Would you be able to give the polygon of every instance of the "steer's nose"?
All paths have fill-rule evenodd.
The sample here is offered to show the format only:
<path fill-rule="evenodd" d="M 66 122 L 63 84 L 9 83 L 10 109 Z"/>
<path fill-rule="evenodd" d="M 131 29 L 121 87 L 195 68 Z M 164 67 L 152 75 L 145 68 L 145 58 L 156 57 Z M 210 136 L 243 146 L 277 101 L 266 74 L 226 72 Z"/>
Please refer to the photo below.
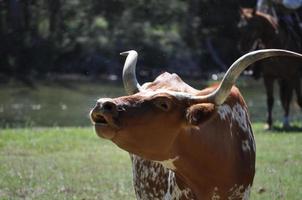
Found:
<path fill-rule="evenodd" d="M 104 112 L 113 113 L 115 114 L 117 112 L 117 108 L 116 104 L 110 101 L 106 101 L 102 103 L 98 102 L 97 104 L 101 105 L 100 106 L 102 111 Z"/>
<path fill-rule="evenodd" d="M 106 124 L 112 122 L 112 121 L 115 116 L 116 118 L 118 114 L 117 105 L 113 102 L 109 100 L 99 100 L 96 105 L 92 110 L 90 114 L 90 116 L 93 122 L 97 123 Z"/>

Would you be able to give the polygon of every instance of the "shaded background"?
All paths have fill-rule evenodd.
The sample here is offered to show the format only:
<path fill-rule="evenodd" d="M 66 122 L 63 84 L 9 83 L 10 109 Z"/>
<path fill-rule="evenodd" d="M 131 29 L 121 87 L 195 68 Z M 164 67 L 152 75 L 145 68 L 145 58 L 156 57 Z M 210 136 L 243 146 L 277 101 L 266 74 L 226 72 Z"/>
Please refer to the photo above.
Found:
<path fill-rule="evenodd" d="M 251 7 L 255 6 L 255 1 L 215 0 L 168 0 L 164 1 L 154 0 L 42 0 L 0 0 L 0 127 L 33 126 L 83 126 L 90 125 L 88 114 L 98 97 L 118 96 L 125 94 L 122 87 L 121 78 L 122 66 L 125 58 L 118 55 L 121 51 L 136 49 L 139 53 L 137 73 L 140 82 L 151 81 L 163 71 L 177 73 L 196 88 L 201 88 L 209 84 L 209 80 L 220 78 L 219 72 L 225 72 L 233 61 L 240 56 L 237 47 L 239 36 L 237 25 L 240 16 L 239 7 Z M 264 121 L 266 108 L 264 88 L 261 81 L 255 81 L 247 78 L 238 82 L 250 108 L 251 115 L 253 121 Z M 279 100 L 274 115 L 277 119 L 281 118 L 282 113 Z M 293 104 L 293 113 L 300 114 L 298 106 Z M 293 119 L 298 119 L 301 115 L 294 115 Z"/>
<path fill-rule="evenodd" d="M 200 77 L 201 73 L 212 71 L 225 71 L 227 67 L 238 55 L 236 45 L 238 38 L 236 25 L 239 19 L 239 6 L 245 3 L 233 0 L 226 1 L 218 0 L 169 0 L 165 1 L 153 0 L 88 0 L 84 1 L 76 0 L 22 0 L 0 0 L 0 72 L 2 82 L 11 77 L 26 81 L 33 79 L 42 78 L 50 74 L 68 74 L 73 73 L 87 76 L 120 75 L 120 58 L 117 53 L 131 49 L 135 49 L 140 52 L 141 61 L 140 76 L 153 75 L 155 71 L 171 68 L 177 73 Z"/>

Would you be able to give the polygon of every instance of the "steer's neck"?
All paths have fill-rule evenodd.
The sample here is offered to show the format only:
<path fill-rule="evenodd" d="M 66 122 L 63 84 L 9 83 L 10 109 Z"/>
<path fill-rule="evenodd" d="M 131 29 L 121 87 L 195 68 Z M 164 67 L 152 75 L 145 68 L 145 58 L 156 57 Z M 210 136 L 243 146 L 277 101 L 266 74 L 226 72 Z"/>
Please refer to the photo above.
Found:
<path fill-rule="evenodd" d="M 240 180 L 235 175 L 236 166 L 234 166 L 234 162 L 235 158 L 228 147 L 232 145 L 232 140 L 228 141 L 230 136 L 224 134 L 231 131 L 226 130 L 222 131 L 217 129 L 217 127 L 210 126 L 208 127 L 204 127 L 194 128 L 181 132 L 175 142 L 174 148 L 175 155 L 172 156 L 179 159 L 174 161 L 176 176 L 181 179 L 190 187 L 198 198 L 199 199 L 210 199 L 216 195 L 223 199 L 227 198 L 228 192 L 234 184 L 240 184 Z M 206 131 L 202 131 L 201 128 L 206 128 Z"/>

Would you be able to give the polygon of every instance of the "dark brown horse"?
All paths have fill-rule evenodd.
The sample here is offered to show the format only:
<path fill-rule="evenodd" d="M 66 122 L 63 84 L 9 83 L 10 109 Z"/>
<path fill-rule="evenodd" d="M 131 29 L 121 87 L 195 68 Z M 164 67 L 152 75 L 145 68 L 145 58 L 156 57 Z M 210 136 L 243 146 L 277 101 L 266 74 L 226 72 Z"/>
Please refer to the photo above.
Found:
<path fill-rule="evenodd" d="M 300 84 L 300 72 L 302 68 L 301 62 L 290 58 L 274 58 L 261 61 L 255 64 L 253 70 L 255 77 L 263 77 L 265 87 L 267 96 L 267 128 L 272 129 L 272 112 L 274 101 L 274 82 L 278 81 L 280 92 L 280 98 L 282 106 L 284 110 L 284 117 L 283 124 L 284 128 L 289 128 L 289 116 L 290 104 L 294 91 L 296 92 L 297 100 L 300 107 L 302 107 L 302 100 Z M 262 48 L 279 48 L 301 52 L 300 45 L 300 41 L 297 41 L 297 38 L 293 36 L 289 30 L 285 28 L 281 28 L 277 21 L 269 15 L 260 12 L 256 12 L 252 9 L 241 9 L 241 19 L 238 25 L 240 32 L 239 50 L 243 53 Z"/>

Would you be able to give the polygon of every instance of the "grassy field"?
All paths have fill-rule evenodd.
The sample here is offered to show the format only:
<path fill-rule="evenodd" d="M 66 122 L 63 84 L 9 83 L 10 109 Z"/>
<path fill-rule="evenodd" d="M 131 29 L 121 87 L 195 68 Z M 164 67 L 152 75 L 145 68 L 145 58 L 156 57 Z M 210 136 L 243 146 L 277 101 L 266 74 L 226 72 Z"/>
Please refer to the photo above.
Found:
<path fill-rule="evenodd" d="M 0 199 L 115 199 L 135 199 L 132 186 L 130 160 L 127 153 L 119 149 L 113 143 L 98 138 L 91 128 L 25 128 L 21 129 L 3 129 L 0 133 Z M 257 146 L 257 169 L 251 199 L 279 199 L 300 200 L 302 196 L 302 132 L 285 132 L 276 131 L 269 132 L 263 131 L 263 123 L 255 123 L 254 128 Z"/>
<path fill-rule="evenodd" d="M 88 81 L 48 81 L 35 82 L 35 87 L 31 88 L 15 82 L 0 85 L 0 200 L 5 199 L 100 199 L 108 200 L 135 199 L 131 181 L 132 175 L 129 157 L 127 153 L 119 149 L 111 142 L 99 139 L 94 133 L 92 128 L 73 128 L 90 126 L 88 115 L 89 111 L 99 97 L 110 97 L 122 95 L 124 91 L 120 83 L 115 83 Z M 251 199 L 281 199 L 298 200 L 302 199 L 302 137 L 301 121 L 302 114 L 296 103 L 291 104 L 291 116 L 294 126 L 298 128 L 286 133 L 278 128 L 271 132 L 267 132 L 263 130 L 266 106 L 265 93 L 261 82 L 253 81 L 246 79 L 241 79 L 238 84 L 248 105 L 256 136 L 257 148 L 257 170 Z M 274 124 L 280 127 L 280 121 L 282 117 L 282 110 L 277 96 L 273 116 L 278 121 Z M 198 89 L 202 83 L 196 81 L 193 85 Z M 36 127 L 51 127 L 49 128 L 34 128 Z M 54 128 L 61 126 L 66 128 Z"/>
<path fill-rule="evenodd" d="M 130 161 L 127 153 L 118 149 L 112 144 L 104 140 L 100 140 L 94 133 L 92 128 L 35 128 L 33 129 L 12 129 L 2 130 L 0 134 L 0 199 L 109 199 L 134 199 L 132 188 Z"/>

